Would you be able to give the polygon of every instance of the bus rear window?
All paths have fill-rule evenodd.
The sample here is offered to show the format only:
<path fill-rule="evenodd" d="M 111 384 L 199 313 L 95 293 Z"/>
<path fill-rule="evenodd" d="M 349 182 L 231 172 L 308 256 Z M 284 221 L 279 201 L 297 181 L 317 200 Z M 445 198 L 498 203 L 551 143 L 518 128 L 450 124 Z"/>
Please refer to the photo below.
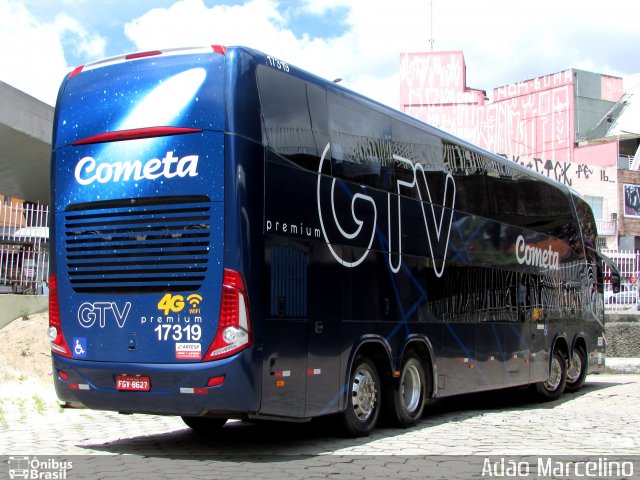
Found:
<path fill-rule="evenodd" d="M 63 85 L 58 101 L 58 119 L 54 136 L 54 149 L 91 137 L 109 132 L 151 127 L 183 127 L 222 131 L 224 126 L 224 115 L 222 88 L 224 80 L 223 65 L 226 57 L 212 53 L 184 55 L 155 56 L 115 63 L 91 69 L 85 69 L 80 73 L 69 78 Z"/>

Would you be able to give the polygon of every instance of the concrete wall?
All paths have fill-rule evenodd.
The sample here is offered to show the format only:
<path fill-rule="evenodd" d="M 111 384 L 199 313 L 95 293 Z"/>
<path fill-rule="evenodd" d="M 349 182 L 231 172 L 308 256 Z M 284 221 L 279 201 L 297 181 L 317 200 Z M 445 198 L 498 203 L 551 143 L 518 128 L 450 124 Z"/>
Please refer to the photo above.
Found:
<path fill-rule="evenodd" d="M 29 201 L 49 204 L 49 178 L 53 116 L 53 107 L 42 102 L 0 81 L 0 193 Z"/>
<path fill-rule="evenodd" d="M 621 78 L 612 77 L 596 73 L 573 69 L 575 81 L 575 117 L 576 115 L 575 129 L 576 139 L 586 136 L 591 130 L 610 110 L 621 98 L 623 94 L 623 83 Z"/>
<path fill-rule="evenodd" d="M 44 311 L 48 309 L 48 296 L 38 295 L 18 295 L 2 294 L 0 297 L 0 329 L 15 319 L 23 315 L 27 315 Z"/>

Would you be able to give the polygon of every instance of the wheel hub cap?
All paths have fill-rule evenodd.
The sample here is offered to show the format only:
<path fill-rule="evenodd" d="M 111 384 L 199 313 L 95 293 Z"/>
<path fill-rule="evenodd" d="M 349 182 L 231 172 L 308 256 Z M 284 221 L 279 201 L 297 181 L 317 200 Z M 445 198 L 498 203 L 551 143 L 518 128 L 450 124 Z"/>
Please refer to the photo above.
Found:
<path fill-rule="evenodd" d="M 352 388 L 352 402 L 354 411 L 357 417 L 361 420 L 366 420 L 372 413 L 375 407 L 376 399 L 376 386 L 369 372 L 365 370 L 359 370 L 354 377 Z"/>

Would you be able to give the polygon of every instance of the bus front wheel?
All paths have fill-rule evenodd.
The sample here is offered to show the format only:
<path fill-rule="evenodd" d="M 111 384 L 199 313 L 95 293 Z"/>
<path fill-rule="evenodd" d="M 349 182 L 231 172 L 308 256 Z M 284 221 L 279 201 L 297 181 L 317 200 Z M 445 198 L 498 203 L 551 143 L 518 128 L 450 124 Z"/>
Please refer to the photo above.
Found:
<path fill-rule="evenodd" d="M 423 363 L 417 355 L 410 353 L 403 361 L 399 379 L 388 386 L 385 391 L 385 396 L 386 414 L 390 421 L 395 425 L 402 428 L 407 428 L 416 424 L 421 418 L 425 406 L 426 386 L 426 378 Z"/>
<path fill-rule="evenodd" d="M 536 384 L 537 391 L 541 399 L 545 401 L 557 400 L 564 391 L 567 380 L 567 367 L 565 358 L 559 351 L 555 350 L 552 355 L 550 366 L 549 376 L 547 380 Z"/>
<path fill-rule="evenodd" d="M 375 365 L 366 357 L 358 356 L 354 361 L 349 380 L 347 406 L 342 415 L 342 422 L 347 434 L 356 437 L 369 435 L 375 429 L 380 411 L 380 379 Z"/>

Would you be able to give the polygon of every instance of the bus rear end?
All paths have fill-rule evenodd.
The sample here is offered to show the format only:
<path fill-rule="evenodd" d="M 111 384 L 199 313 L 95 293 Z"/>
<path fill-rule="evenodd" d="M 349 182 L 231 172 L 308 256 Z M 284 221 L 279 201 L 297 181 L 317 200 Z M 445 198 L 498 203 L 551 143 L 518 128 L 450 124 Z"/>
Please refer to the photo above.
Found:
<path fill-rule="evenodd" d="M 132 54 L 77 68 L 63 81 L 55 111 L 52 162 L 52 274 L 50 278 L 50 329 L 55 385 L 58 397 L 69 405 L 118 411 L 196 416 L 201 415 L 234 416 L 234 412 L 256 411 L 258 404 L 255 378 L 246 364 L 251 354 L 252 336 L 246 288 L 241 274 L 224 266 L 225 72 L 227 61 L 224 47 Z"/>

